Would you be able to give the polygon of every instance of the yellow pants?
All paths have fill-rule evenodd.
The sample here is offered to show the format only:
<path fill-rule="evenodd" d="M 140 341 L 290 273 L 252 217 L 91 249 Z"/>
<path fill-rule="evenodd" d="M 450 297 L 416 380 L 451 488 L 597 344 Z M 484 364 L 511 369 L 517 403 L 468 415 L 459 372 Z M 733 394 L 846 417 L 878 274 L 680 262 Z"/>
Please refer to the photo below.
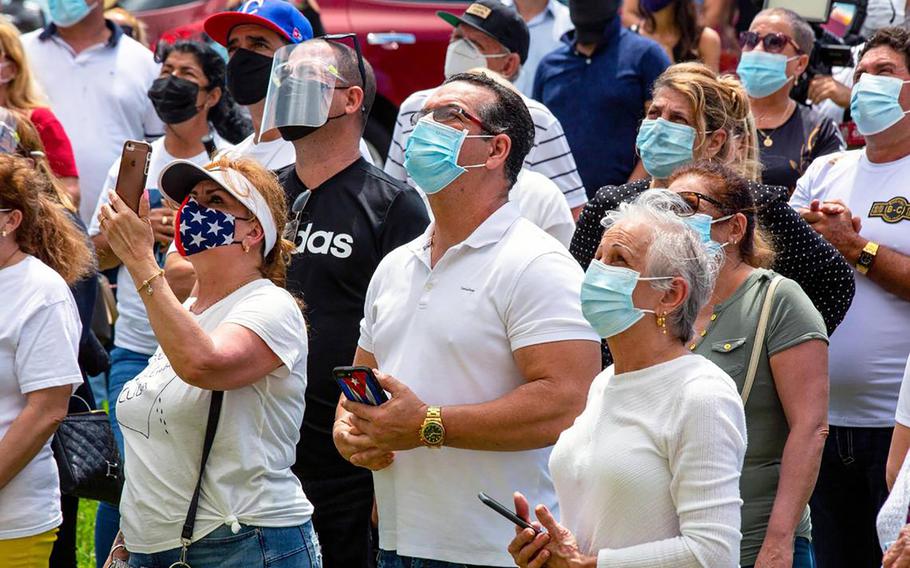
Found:
<path fill-rule="evenodd" d="M 57 537 L 58 528 L 54 528 L 50 531 L 33 536 L 14 539 L 0 540 L 0 564 L 5 568 L 47 568 L 53 545 Z"/>

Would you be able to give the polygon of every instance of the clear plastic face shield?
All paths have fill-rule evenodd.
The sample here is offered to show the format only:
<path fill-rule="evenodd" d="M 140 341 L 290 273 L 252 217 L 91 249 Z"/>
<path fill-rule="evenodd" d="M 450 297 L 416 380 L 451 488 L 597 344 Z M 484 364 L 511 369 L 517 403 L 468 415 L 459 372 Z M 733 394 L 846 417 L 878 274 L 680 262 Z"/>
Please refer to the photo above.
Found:
<path fill-rule="evenodd" d="M 322 126 L 329 120 L 339 116 L 330 116 L 330 110 L 335 90 L 356 86 L 363 88 L 365 81 L 365 69 L 359 43 L 355 34 L 324 35 L 299 44 L 285 46 L 275 52 L 265 104 L 260 139 L 263 134 L 282 128 L 314 129 Z M 339 72 L 337 57 L 329 42 L 351 41 L 356 54 L 360 78 L 359 82 L 352 82 L 344 79 Z"/>
<path fill-rule="evenodd" d="M 17 130 L 18 122 L 13 114 L 4 108 L 0 107 L 0 153 L 10 154 L 17 153 L 20 139 Z"/>

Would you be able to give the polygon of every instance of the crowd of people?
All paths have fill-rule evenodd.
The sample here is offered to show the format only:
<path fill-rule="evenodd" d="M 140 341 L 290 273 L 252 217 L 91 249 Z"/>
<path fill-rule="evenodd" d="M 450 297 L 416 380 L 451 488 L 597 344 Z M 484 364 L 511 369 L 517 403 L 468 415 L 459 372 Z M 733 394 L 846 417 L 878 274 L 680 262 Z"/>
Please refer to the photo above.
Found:
<path fill-rule="evenodd" d="M 621 567 L 910 568 L 910 231 L 910 203 L 901 186 L 910 168 L 910 29 L 870 8 L 853 64 L 825 77 L 810 69 L 817 32 L 795 11 L 712 0 L 476 0 L 462 12 L 438 12 L 452 30 L 439 85 L 411 94 L 400 107 L 385 164 L 377 164 L 363 136 L 377 92 L 377 76 L 353 33 L 324 35 L 316 1 L 253 0 L 205 19 L 206 41 L 184 39 L 147 49 L 140 21 L 115 6 L 76 0 L 48 3 L 48 26 L 24 35 L 0 21 L 0 564 L 12 568 L 75 567 L 76 495 L 62 494 L 51 439 L 75 400 L 106 412 L 125 475 L 119 502 L 100 502 L 95 521 L 96 567 L 291 568 Z M 137 208 L 123 193 L 121 149 L 127 140 L 150 142 L 144 189 Z M 350 398 L 336 380 L 336 368 L 352 366 L 370 380 L 379 388 Z M 512 522 L 477 499 L 479 493 L 515 509 Z"/>

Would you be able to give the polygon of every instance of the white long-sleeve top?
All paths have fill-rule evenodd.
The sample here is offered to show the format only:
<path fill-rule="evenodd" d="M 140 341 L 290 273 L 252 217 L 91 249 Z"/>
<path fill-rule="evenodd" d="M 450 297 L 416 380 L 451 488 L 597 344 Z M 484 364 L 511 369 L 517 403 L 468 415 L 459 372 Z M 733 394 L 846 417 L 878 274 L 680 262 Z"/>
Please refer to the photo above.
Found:
<path fill-rule="evenodd" d="M 562 524 L 573 532 L 583 553 L 597 556 L 597 568 L 625 568 L 690 567 L 723 568 L 738 566 L 740 554 L 740 506 L 739 481 L 746 444 L 746 428 L 742 402 L 733 382 L 719 367 L 700 355 L 688 355 L 643 370 L 615 375 L 613 365 L 596 377 L 591 386 L 585 409 L 570 428 L 562 433 L 552 452 L 549 464 L 560 505 Z"/>

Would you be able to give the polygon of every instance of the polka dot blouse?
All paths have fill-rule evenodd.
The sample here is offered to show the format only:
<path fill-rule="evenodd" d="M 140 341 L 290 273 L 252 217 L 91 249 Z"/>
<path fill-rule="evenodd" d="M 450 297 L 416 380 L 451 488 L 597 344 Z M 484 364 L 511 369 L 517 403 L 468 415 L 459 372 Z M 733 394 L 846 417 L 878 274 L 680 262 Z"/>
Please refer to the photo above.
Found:
<path fill-rule="evenodd" d="M 773 239 L 776 255 L 772 269 L 799 284 L 823 317 L 829 336 L 843 319 L 852 301 L 855 290 L 854 270 L 838 251 L 807 224 L 787 203 L 787 188 L 750 183 L 755 201 L 760 208 L 757 220 Z M 602 187 L 587 204 L 580 216 L 569 250 L 585 270 L 594 256 L 604 231 L 599 222 L 607 212 L 614 209 L 622 202 L 630 201 L 649 188 L 651 180 L 645 179 L 618 186 Z M 612 363 L 612 358 L 604 346 L 604 367 Z"/>

